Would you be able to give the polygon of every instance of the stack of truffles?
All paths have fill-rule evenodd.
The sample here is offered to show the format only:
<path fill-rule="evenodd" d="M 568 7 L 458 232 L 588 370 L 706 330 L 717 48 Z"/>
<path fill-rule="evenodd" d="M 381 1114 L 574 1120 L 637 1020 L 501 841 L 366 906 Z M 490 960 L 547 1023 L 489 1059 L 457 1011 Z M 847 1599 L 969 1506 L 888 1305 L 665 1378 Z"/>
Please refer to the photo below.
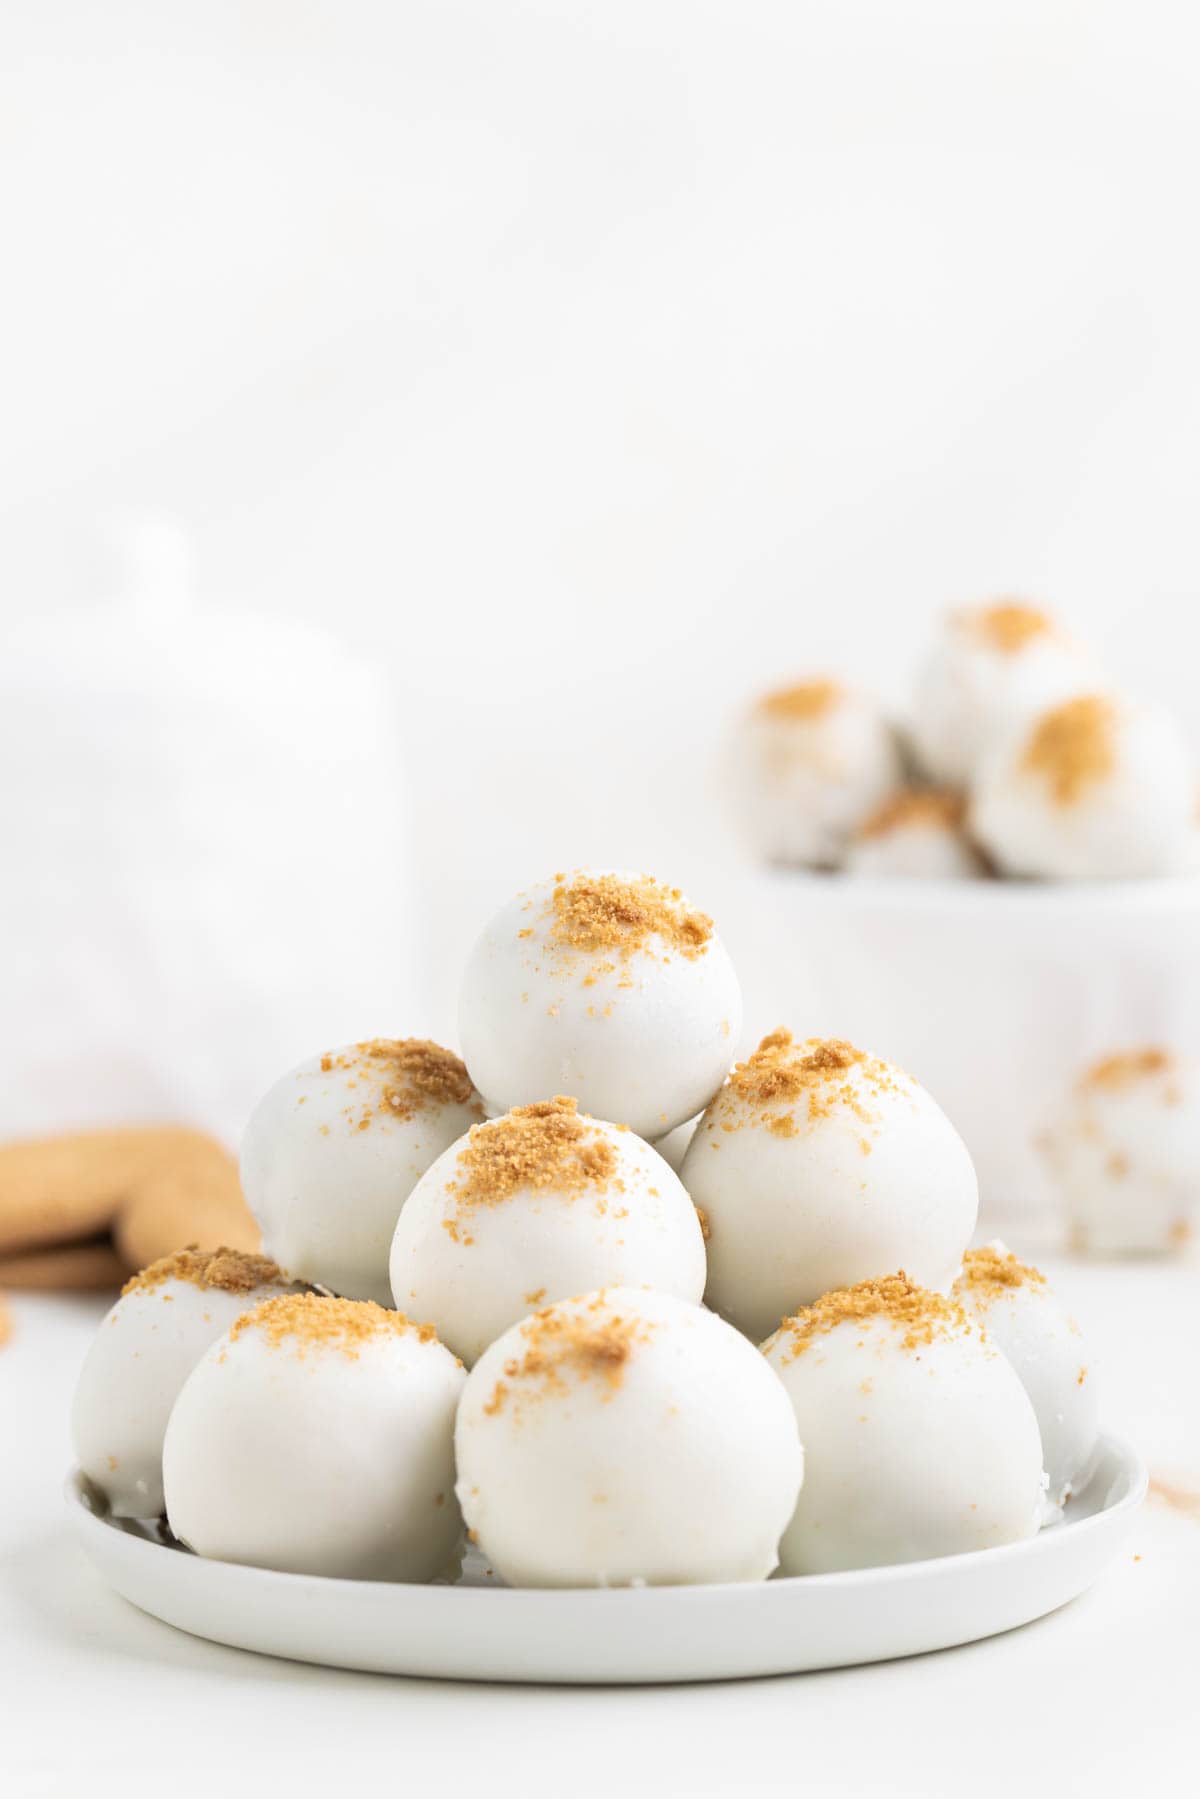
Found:
<path fill-rule="evenodd" d="M 1000 1247 L 967 1252 L 978 1206 L 975 1175 L 964 1144 L 931 1097 L 902 1071 L 842 1041 L 798 1040 L 781 1028 L 731 1069 L 742 1017 L 738 979 L 710 918 L 653 878 L 577 871 L 519 893 L 488 925 L 465 971 L 460 1020 L 465 1060 L 425 1040 L 371 1041 L 315 1057 L 284 1077 L 261 1102 L 246 1131 L 241 1172 L 269 1254 L 183 1252 L 135 1276 L 104 1323 L 82 1373 L 73 1415 L 77 1455 L 99 1503 L 121 1517 L 165 1517 L 174 1536 L 202 1556 L 310 1574 L 413 1581 L 455 1577 L 466 1534 L 504 1582 L 547 1587 L 744 1581 L 940 1556 L 1029 1538 L 1089 1476 L 1098 1442 L 1095 1385 L 1081 1340 L 1037 1272 Z"/>
<path fill-rule="evenodd" d="M 805 680 L 762 696 L 740 723 L 730 752 L 737 813 L 753 849 L 767 861 L 864 875 L 960 879 L 989 875 L 1057 880 L 1113 880 L 1188 872 L 1197 865 L 1197 785 L 1193 754 L 1173 716 L 1131 698 L 1044 612 L 1016 600 L 950 613 L 919 676 L 908 725 L 895 727 L 869 696 L 827 678 Z"/>

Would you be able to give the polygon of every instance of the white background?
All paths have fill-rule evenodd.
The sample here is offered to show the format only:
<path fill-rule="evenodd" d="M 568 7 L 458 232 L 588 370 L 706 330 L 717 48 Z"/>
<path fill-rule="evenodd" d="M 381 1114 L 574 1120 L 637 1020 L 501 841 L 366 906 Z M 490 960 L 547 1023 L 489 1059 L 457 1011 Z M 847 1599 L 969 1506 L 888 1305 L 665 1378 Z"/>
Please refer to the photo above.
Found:
<path fill-rule="evenodd" d="M 1056 604 L 1136 683 L 1193 710 L 1200 342 L 1194 187 L 1200 154 L 1196 22 L 1191 8 L 1075 0 L 506 3 L 484 0 L 255 0 L 178 6 L 23 2 L 4 8 L 0 114 L 2 385 L 0 596 L 15 611 L 89 596 L 88 521 L 115 504 L 164 507 L 194 529 L 205 602 L 319 619 L 386 665 L 398 692 L 415 800 L 414 861 L 428 934 L 428 1027 L 447 1028 L 456 963 L 485 911 L 512 886 L 565 861 L 643 866 L 686 885 L 737 938 L 738 889 L 709 784 L 713 747 L 729 708 L 766 679 L 833 667 L 896 694 L 933 615 L 948 604 L 1015 588 Z"/>
<path fill-rule="evenodd" d="M 536 873 L 582 860 L 644 867 L 687 885 L 735 943 L 755 926 L 711 788 L 714 747 L 729 711 L 760 683 L 829 667 L 898 696 L 934 615 L 947 605 L 1015 588 L 1055 605 L 1135 683 L 1194 713 L 1200 314 L 1195 175 L 1200 162 L 1200 27 L 1193 7 L 1114 0 L 604 0 L 593 5 L 504 0 L 9 0 L 0 11 L 0 597 L 5 620 L 96 597 L 105 582 L 92 521 L 116 507 L 150 506 L 188 521 L 207 605 L 319 621 L 391 675 L 408 756 L 429 1015 L 390 1028 L 450 1033 L 456 963 L 486 909 Z M 347 1776 L 451 1789 L 733 1793 L 749 1782 L 866 1794 L 1125 1791 L 1195 1762 L 1188 1608 L 1197 1586 L 1195 1519 L 1149 1510 L 1129 1558 L 1089 1600 L 1028 1631 L 929 1662 L 715 1690 L 550 1694 L 393 1683 L 248 1660 L 165 1631 L 108 1594 L 66 1541 L 57 1510 L 67 1402 L 92 1308 L 25 1300 L 0 1371 L 11 1473 L 0 1535 L 0 1707 L 14 1799 L 79 1792 L 326 1790 Z M 1135 1427 L 1158 1472 L 1195 1491 L 1195 1343 L 1182 1332 L 1195 1310 L 1192 1268 L 1083 1278 L 1070 1291 L 1111 1351 L 1108 1419 Z M 38 744 L 3 779 L 35 781 Z"/>

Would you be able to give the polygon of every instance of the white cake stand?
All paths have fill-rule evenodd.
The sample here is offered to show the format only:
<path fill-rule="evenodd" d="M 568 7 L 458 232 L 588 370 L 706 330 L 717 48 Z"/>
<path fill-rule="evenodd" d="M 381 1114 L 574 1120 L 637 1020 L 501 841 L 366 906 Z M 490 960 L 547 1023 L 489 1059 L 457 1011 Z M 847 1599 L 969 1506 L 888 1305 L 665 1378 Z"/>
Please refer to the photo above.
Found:
<path fill-rule="evenodd" d="M 747 1042 L 782 1024 L 799 1036 L 841 1036 L 904 1067 L 927 1087 L 966 1139 L 979 1175 L 986 1220 L 1034 1214 L 1052 1199 L 1033 1140 L 1062 1093 L 1088 1061 L 1123 1047 L 1153 1044 L 1200 1054 L 1200 877 L 1090 884 L 859 878 L 776 869 L 747 874 L 743 908 L 755 927 L 728 941 L 748 999 Z"/>

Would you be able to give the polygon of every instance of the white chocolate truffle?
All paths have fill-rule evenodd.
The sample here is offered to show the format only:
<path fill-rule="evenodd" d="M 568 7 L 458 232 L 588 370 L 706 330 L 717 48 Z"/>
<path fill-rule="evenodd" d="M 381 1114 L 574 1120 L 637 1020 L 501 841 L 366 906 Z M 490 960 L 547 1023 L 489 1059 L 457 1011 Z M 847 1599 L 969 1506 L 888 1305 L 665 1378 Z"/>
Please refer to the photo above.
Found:
<path fill-rule="evenodd" d="M 766 694 L 739 722 L 729 750 L 729 769 L 738 821 L 745 839 L 757 853 L 772 863 L 818 867 L 837 867 L 851 834 L 901 780 L 901 757 L 895 736 L 878 705 L 869 697 L 822 678 Z"/>
<path fill-rule="evenodd" d="M 73 1403 L 72 1434 L 77 1463 L 118 1517 L 151 1518 L 163 1514 L 162 1452 L 169 1415 L 183 1384 L 206 1351 L 247 1308 L 287 1286 L 286 1277 L 266 1258 L 223 1248 L 215 1251 L 186 1250 L 162 1259 L 132 1278 L 104 1320 L 84 1360 Z"/>
<path fill-rule="evenodd" d="M 993 1547 L 1034 1536 L 1046 1516 L 1041 1442 L 1033 1407 L 1013 1368 L 955 1302 L 917 1288 L 902 1276 L 890 1276 L 826 1295 L 817 1305 L 786 1321 L 763 1348 L 793 1404 L 806 1458 L 804 1487 L 780 1548 L 782 1572 L 796 1576 L 886 1565 Z"/>
<path fill-rule="evenodd" d="M 1083 1491 L 1094 1468 L 1100 1429 L 1098 1387 L 1079 1328 L 1062 1310 L 1040 1271 L 1018 1260 L 999 1242 L 968 1252 L 953 1295 L 984 1330 L 987 1337 L 1012 1366 L 1031 1400 L 1040 1429 L 1051 1504 L 1060 1508 L 1071 1493 Z"/>
<path fill-rule="evenodd" d="M 1156 1254 L 1180 1248 L 1189 1240 L 1200 1213 L 1200 1060 L 1162 1048 L 1147 1047 L 1111 1054 L 1091 1065 L 1077 1080 L 1060 1111 L 1039 1140 L 1064 1206 L 1073 1247 L 1095 1255 Z"/>
<path fill-rule="evenodd" d="M 694 1135 L 699 1120 L 698 1117 L 688 1121 L 663 1137 L 655 1140 L 653 1146 L 675 1173 L 679 1173 L 687 1149 Z"/>
<path fill-rule="evenodd" d="M 1096 678 L 1089 662 L 1044 612 L 1018 601 L 1005 601 L 954 611 L 944 619 L 941 632 L 917 680 L 915 705 L 908 736 L 921 769 L 933 780 L 960 788 L 973 779 L 981 758 L 997 739 L 1026 719 L 1085 690 Z"/>
<path fill-rule="evenodd" d="M 164 1449 L 164 1477 L 168 1522 L 175 1535 L 203 1557 L 304 1574 L 398 1581 L 425 1581 L 450 1569 L 460 1541 L 462 1523 L 454 1495 L 453 1424 L 465 1372 L 431 1330 L 372 1303 L 304 1294 L 266 1301 L 244 1316 L 209 1350 L 184 1385 L 169 1421 Z"/>
<path fill-rule="evenodd" d="M 981 764 L 971 806 L 971 831 L 1001 869 L 1012 875 L 1065 880 L 1101 880 L 1156 876 L 1184 869 L 1192 846 L 1195 778 L 1192 760 L 1181 732 L 1171 715 L 1100 693 L 1082 694 L 1047 712 L 999 743 Z"/>
<path fill-rule="evenodd" d="M 262 1099 L 247 1125 L 241 1152 L 241 1184 L 270 1252 L 294 1273 L 345 1296 L 390 1303 L 388 1256 L 397 1218 L 416 1182 L 445 1149 L 485 1115 L 463 1063 L 450 1052 L 422 1039 L 368 1041 L 312 1058 L 285 1075 Z"/>
<path fill-rule="evenodd" d="M 456 1425 L 458 1494 L 469 1529 L 502 1577 L 514 1585 L 544 1587 L 657 1585 L 765 1579 L 777 1565 L 779 1538 L 792 1513 L 803 1475 L 803 1453 L 786 1393 L 756 1348 L 711 1313 L 661 1293 L 615 1289 L 558 1304 L 518 1324 L 492 1345 L 468 1378 Z"/>
<path fill-rule="evenodd" d="M 706 1106 L 727 1072 L 741 1024 L 741 995 L 735 971 L 709 917 L 693 909 L 681 893 L 645 876 L 577 871 L 540 884 L 512 899 L 488 925 L 470 957 L 461 992 L 460 1027 L 465 1059 L 491 1113 L 542 1101 L 557 1093 L 570 1093 L 588 1115 L 626 1124 L 648 1139 L 662 1136 Z"/>
<path fill-rule="evenodd" d="M 946 1290 L 956 1277 L 977 1216 L 978 1190 L 972 1161 L 959 1135 L 927 1092 L 900 1069 L 837 1040 L 794 1041 L 789 1031 L 776 1031 L 735 1071 L 705 1113 L 684 1159 L 680 1177 L 706 1221 L 709 1273 L 706 1302 L 757 1341 L 784 1317 L 833 1288 L 872 1278 L 882 1268 L 904 1267 L 924 1286 Z"/>
<path fill-rule="evenodd" d="M 877 878 L 911 878 L 935 880 L 974 879 L 984 874 L 981 860 L 964 833 L 965 797 L 954 790 L 909 788 L 897 790 L 860 827 L 846 851 L 843 867 L 846 874 Z"/>
<path fill-rule="evenodd" d="M 657 1288 L 697 1303 L 705 1285 L 705 1256 L 701 1221 L 686 1191 L 665 1161 L 630 1130 L 580 1115 L 574 1100 L 560 1097 L 479 1125 L 440 1158 L 417 1185 L 398 1221 L 390 1258 L 395 1305 L 432 1321 L 443 1341 L 470 1364 L 513 1323 L 542 1305 L 606 1285 Z"/>

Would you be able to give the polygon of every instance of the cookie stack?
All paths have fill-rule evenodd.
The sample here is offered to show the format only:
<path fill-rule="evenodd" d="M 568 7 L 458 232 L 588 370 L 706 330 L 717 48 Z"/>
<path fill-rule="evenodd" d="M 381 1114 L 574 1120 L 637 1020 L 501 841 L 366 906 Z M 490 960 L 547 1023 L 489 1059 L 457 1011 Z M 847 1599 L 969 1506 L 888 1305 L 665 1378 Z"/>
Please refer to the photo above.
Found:
<path fill-rule="evenodd" d="M 203 1133 L 179 1127 L 159 1126 L 80 1133 L 0 1145 L 0 1287 L 72 1290 L 116 1288 L 136 1269 L 186 1244 L 211 1249 L 221 1244 L 248 1251 L 258 1246 L 259 1230 L 243 1199 L 235 1161 L 221 1145 Z"/>

